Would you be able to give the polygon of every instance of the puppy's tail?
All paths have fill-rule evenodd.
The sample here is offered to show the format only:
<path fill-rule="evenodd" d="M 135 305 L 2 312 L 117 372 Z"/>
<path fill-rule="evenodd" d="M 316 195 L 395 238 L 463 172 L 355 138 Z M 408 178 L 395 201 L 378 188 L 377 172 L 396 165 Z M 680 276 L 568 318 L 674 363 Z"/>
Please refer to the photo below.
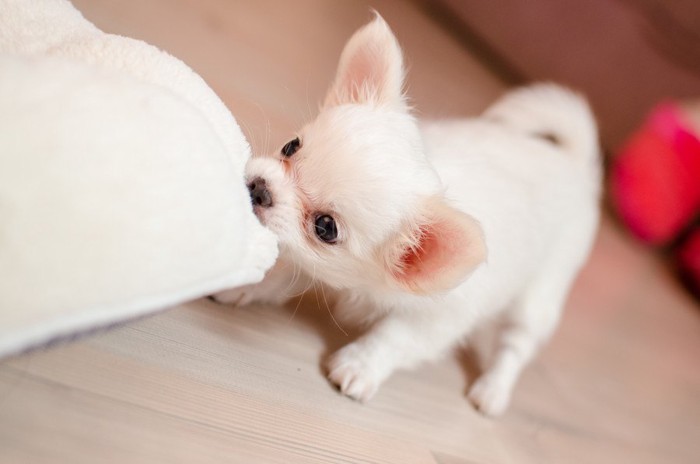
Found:
<path fill-rule="evenodd" d="M 506 94 L 488 109 L 485 114 L 486 117 L 528 135 L 541 138 L 569 153 L 585 165 L 599 170 L 599 150 L 597 128 L 591 109 L 584 98 L 575 92 L 554 84 L 543 83 L 517 89 Z"/>

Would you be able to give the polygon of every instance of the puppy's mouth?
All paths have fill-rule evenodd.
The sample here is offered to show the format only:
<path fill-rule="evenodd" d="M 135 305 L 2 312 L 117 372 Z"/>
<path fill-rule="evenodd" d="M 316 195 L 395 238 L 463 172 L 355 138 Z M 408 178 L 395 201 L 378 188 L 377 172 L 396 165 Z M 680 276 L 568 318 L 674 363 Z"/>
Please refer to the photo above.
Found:
<path fill-rule="evenodd" d="M 262 221 L 262 213 L 273 206 L 274 202 L 272 193 L 268 187 L 266 180 L 260 177 L 255 177 L 247 183 L 251 201 L 255 213 Z"/>

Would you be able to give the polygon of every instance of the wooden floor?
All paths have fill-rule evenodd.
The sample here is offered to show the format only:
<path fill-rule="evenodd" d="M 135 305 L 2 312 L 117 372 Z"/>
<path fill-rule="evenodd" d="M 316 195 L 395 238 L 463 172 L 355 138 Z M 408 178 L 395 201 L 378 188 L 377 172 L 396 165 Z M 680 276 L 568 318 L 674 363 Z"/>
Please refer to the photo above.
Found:
<path fill-rule="evenodd" d="M 233 310 L 202 299 L 116 328 L 4 361 L 0 365 L 0 463 L 402 463 L 478 464 L 495 463 L 697 463 L 700 459 L 700 307 L 681 289 L 663 264 L 630 240 L 609 219 L 604 222 L 592 258 L 575 285 L 562 326 L 546 350 L 524 374 L 509 412 L 497 421 L 479 416 L 465 399 L 465 391 L 475 373 L 468 356 L 458 353 L 442 362 L 393 376 L 369 405 L 359 405 L 341 396 L 325 382 L 319 359 L 348 340 L 323 307 L 309 299 L 295 308 L 253 307 Z M 314 111 L 333 72 L 343 41 L 371 15 L 365 1 L 296 0 L 292 2 L 264 0 L 80 0 L 75 2 L 88 18 L 110 32 L 142 38 L 177 55 L 202 74 L 238 117 L 256 150 L 278 146 Z M 411 69 L 409 91 L 420 114 L 428 116 L 474 115 L 504 89 L 500 81 L 410 3 L 381 0 L 371 3 L 389 21 L 404 46 Z"/>

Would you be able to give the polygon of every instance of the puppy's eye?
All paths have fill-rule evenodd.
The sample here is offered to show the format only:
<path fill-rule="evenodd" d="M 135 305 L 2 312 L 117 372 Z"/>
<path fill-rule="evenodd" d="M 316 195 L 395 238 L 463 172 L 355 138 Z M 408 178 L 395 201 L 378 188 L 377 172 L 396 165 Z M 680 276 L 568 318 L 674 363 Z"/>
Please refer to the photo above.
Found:
<path fill-rule="evenodd" d="M 337 238 L 338 232 L 335 220 L 331 216 L 327 215 L 321 215 L 316 217 L 315 222 L 315 232 L 319 239 L 327 243 L 331 244 L 335 242 Z"/>
<path fill-rule="evenodd" d="M 290 157 L 297 152 L 301 145 L 300 139 L 298 137 L 284 145 L 281 151 L 281 154 L 286 157 Z"/>

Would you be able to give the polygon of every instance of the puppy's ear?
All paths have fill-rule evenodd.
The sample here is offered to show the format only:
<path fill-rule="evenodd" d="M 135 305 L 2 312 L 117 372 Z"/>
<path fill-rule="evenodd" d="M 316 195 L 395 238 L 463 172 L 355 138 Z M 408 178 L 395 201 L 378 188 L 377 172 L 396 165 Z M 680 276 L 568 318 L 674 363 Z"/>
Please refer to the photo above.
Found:
<path fill-rule="evenodd" d="M 481 264 L 486 260 L 487 251 L 480 226 L 472 217 L 446 204 L 443 198 L 434 198 L 426 203 L 426 211 L 416 224 L 409 226 L 409 230 L 401 236 L 389 250 L 385 258 L 385 264 L 391 280 L 401 288 L 416 294 L 431 294 L 451 290 L 462 282 Z"/>
<path fill-rule="evenodd" d="M 404 72 L 402 53 L 398 42 L 385 21 L 378 13 L 375 19 L 357 31 L 346 44 L 341 56 L 335 80 L 325 99 L 324 107 L 353 103 L 398 104 L 403 104 L 403 90 Z"/>

